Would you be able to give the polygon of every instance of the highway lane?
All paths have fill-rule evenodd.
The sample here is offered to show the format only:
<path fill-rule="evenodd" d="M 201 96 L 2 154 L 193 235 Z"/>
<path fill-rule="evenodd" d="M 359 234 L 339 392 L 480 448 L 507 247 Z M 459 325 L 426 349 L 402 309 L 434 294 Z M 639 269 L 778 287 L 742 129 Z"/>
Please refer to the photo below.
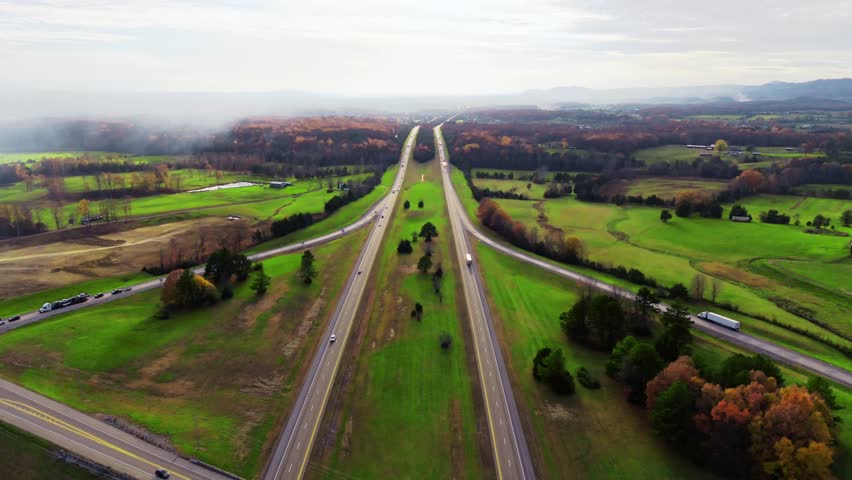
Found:
<path fill-rule="evenodd" d="M 492 444 L 498 478 L 517 479 L 535 479 L 535 473 L 507 372 L 491 317 L 490 311 L 477 264 L 467 265 L 466 255 L 472 251 L 461 218 L 466 215 L 457 202 L 457 198 L 451 189 L 451 181 L 449 176 L 444 142 L 439 125 L 435 130 L 435 139 L 442 171 L 442 179 L 445 192 L 464 294 L 470 321 L 482 392 Z"/>
<path fill-rule="evenodd" d="M 86 302 L 43 313 L 33 311 L 20 314 L 21 318 L 14 322 L 8 322 L 8 318 L 13 316 L 13 312 L 6 312 L 2 317 L 4 323 L 0 327 L 0 334 L 58 315 L 88 307 L 105 303 L 160 287 L 164 276 L 147 281 L 122 287 L 123 289 L 130 288 L 130 290 L 114 295 L 110 292 L 105 292 L 102 298 L 90 297 Z M 322 245 L 350 234 L 367 226 L 377 218 L 380 218 L 379 212 L 380 206 L 384 205 L 387 194 L 379 200 L 361 217 L 353 223 L 339 230 L 311 239 L 249 255 L 248 258 L 253 261 L 259 261 L 276 256 L 287 254 Z M 193 269 L 196 273 L 201 274 L 204 270 L 204 266 Z"/>
<path fill-rule="evenodd" d="M 694 328 L 715 337 L 750 351 L 763 354 L 780 362 L 810 371 L 852 389 L 852 372 L 837 366 L 748 334 L 742 331 L 734 331 L 691 315 Z M 465 229 L 481 242 L 498 251 L 513 258 L 563 277 L 582 283 L 611 294 L 620 296 L 632 301 L 636 297 L 632 292 L 556 265 L 505 245 L 482 233 L 473 223 L 462 206 L 451 182 L 449 186 L 453 193 L 453 202 L 462 214 L 462 222 Z M 662 310 L 669 308 L 664 302 L 657 305 Z M 445 167 L 449 173 L 450 165 Z"/>
<path fill-rule="evenodd" d="M 222 480 L 228 477 L 194 464 L 172 452 L 161 449 L 101 421 L 4 380 L 0 380 L 0 420 L 45 439 L 66 450 L 136 478 L 149 479 L 154 477 L 154 471 L 161 468 L 168 470 L 174 479 Z"/>
<path fill-rule="evenodd" d="M 302 388 L 291 412 L 284 430 L 279 438 L 263 476 L 264 480 L 298 479 L 303 476 L 324 410 L 340 364 L 354 319 L 365 291 L 369 277 L 384 238 L 388 221 L 393 213 L 419 128 L 417 126 L 409 135 L 401 156 L 400 168 L 391 191 L 379 208 L 380 217 L 372 229 L 346 284 L 342 295 L 325 333 L 320 339 L 320 345 L 314 357 Z M 337 339 L 333 344 L 328 340 L 334 334 Z"/>

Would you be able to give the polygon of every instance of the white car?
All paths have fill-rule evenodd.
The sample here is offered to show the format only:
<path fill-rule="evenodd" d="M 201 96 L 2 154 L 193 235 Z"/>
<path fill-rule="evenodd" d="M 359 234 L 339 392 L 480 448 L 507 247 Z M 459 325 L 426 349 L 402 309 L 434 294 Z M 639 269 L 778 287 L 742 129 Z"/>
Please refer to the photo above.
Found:
<path fill-rule="evenodd" d="M 330 343 L 334 343 L 336 339 L 336 337 L 333 333 L 330 338 Z"/>

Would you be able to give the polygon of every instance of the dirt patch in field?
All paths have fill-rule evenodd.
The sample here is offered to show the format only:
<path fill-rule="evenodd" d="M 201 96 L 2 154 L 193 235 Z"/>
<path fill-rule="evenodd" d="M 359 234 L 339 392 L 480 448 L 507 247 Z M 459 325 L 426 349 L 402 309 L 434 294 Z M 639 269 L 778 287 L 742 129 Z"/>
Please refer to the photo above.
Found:
<path fill-rule="evenodd" d="M 771 280 L 765 277 L 753 274 L 729 265 L 715 262 L 699 263 L 700 269 L 709 274 L 715 276 L 738 283 L 744 284 L 748 286 L 760 289 L 766 289 L 771 287 L 775 284 Z"/>
<path fill-rule="evenodd" d="M 564 405 L 557 403 L 545 402 L 545 409 L 543 413 L 549 418 L 554 420 L 566 422 L 576 420 L 576 413 L 571 411 L 569 408 Z"/>
<path fill-rule="evenodd" d="M 286 344 L 282 350 L 282 355 L 286 358 L 291 358 L 294 354 L 300 350 L 305 339 L 308 335 L 315 321 L 327 302 L 326 297 L 326 288 L 324 287 L 318 297 L 311 306 L 303 318 L 293 335 Z"/>
<path fill-rule="evenodd" d="M 102 234 L 98 236 L 83 237 L 84 229 L 63 240 L 50 243 L 19 244 L 11 243 L 3 245 L 0 249 L 0 300 L 43 290 L 99 278 L 120 276 L 138 272 L 145 266 L 159 265 L 162 255 L 191 260 L 199 250 L 200 236 L 204 235 L 205 250 L 211 251 L 221 246 L 232 234 L 233 225 L 220 218 L 204 218 Z"/>
<path fill-rule="evenodd" d="M 176 450 L 169 438 L 153 433 L 145 428 L 122 418 L 101 413 L 97 413 L 93 416 L 107 423 L 149 443 L 168 451 L 175 452 Z"/>

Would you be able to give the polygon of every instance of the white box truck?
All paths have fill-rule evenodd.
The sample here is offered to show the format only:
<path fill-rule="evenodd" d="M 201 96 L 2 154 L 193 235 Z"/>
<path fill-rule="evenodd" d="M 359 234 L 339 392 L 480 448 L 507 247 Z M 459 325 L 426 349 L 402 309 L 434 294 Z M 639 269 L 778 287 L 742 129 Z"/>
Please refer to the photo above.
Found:
<path fill-rule="evenodd" d="M 46 303 L 41 307 L 39 308 L 38 312 L 40 313 L 44 313 L 52 311 L 53 308 L 52 303 Z"/>
<path fill-rule="evenodd" d="M 722 326 L 734 330 L 740 330 L 740 322 L 736 320 L 711 312 L 700 312 L 697 316 L 702 319 Z"/>
<path fill-rule="evenodd" d="M 467 253 L 466 256 L 466 262 L 468 266 L 471 266 L 472 264 L 472 257 L 470 253 Z"/>

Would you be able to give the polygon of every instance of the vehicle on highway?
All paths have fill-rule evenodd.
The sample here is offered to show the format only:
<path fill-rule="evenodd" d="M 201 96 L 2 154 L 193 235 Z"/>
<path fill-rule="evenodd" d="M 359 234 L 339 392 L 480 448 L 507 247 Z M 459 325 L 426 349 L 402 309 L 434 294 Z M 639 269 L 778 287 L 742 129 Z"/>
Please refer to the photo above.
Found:
<path fill-rule="evenodd" d="M 128 287 L 123 289 L 124 292 L 130 292 L 132 289 L 132 287 Z"/>
<path fill-rule="evenodd" d="M 44 313 L 52 311 L 53 307 L 52 303 L 46 303 L 41 307 L 39 308 L 38 312 L 40 313 Z"/>
<path fill-rule="evenodd" d="M 336 339 L 336 337 L 333 333 L 330 338 L 330 343 L 334 343 Z"/>
<path fill-rule="evenodd" d="M 9 318 L 7 321 L 11 323 L 17 321 L 21 319 L 21 317 L 20 315 L 16 315 L 14 316 Z"/>
<path fill-rule="evenodd" d="M 157 478 L 166 479 L 170 478 L 170 474 L 167 470 L 163 469 L 158 469 L 154 472 Z"/>
<path fill-rule="evenodd" d="M 740 330 L 740 322 L 736 320 L 711 312 L 704 311 L 697 314 L 698 317 L 702 319 L 719 325 L 733 330 Z"/>
<path fill-rule="evenodd" d="M 95 295 L 94 298 L 98 299 L 103 297 L 104 295 L 104 293 L 99 293 Z"/>
<path fill-rule="evenodd" d="M 6 323 L 6 321 L 2 320 L 0 320 L 0 326 L 5 325 Z"/>
<path fill-rule="evenodd" d="M 117 289 L 112 291 L 112 295 L 116 295 L 122 293 L 123 291 L 123 289 Z"/>
<path fill-rule="evenodd" d="M 472 264 L 472 257 L 470 253 L 467 253 L 466 256 L 466 262 L 468 266 L 471 266 Z"/>

